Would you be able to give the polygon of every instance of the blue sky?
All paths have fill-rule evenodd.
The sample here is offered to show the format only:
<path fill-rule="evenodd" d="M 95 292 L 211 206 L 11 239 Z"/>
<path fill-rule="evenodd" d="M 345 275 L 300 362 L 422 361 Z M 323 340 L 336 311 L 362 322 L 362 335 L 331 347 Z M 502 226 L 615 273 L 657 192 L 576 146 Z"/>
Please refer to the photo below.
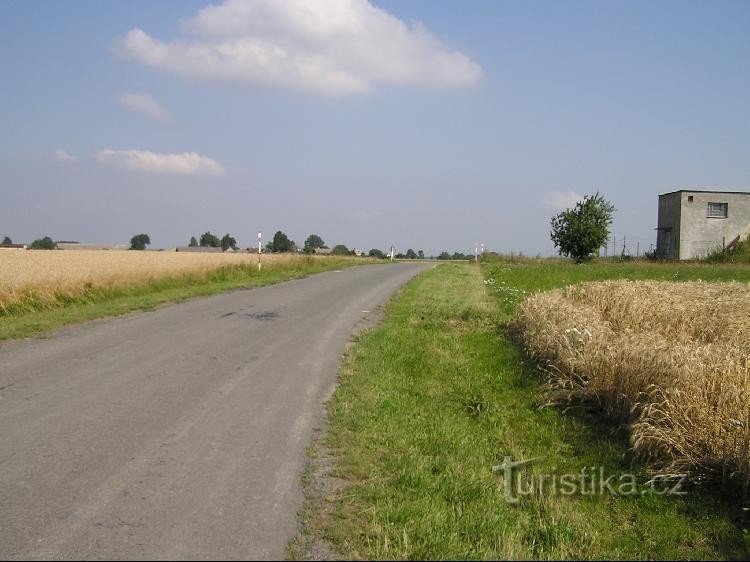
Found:
<path fill-rule="evenodd" d="M 750 2 L 550 2 L 303 0 L 213 2 L 195 2 L 6 2 L 0 22 L 0 125 L 0 234 L 24 241 L 43 236 L 93 242 L 125 242 L 135 233 L 148 232 L 155 247 L 171 247 L 207 230 L 233 234 L 243 246 L 252 244 L 259 229 L 267 236 L 281 228 L 300 244 L 313 231 L 332 244 L 384 248 L 471 251 L 476 240 L 495 250 L 550 254 L 549 217 L 577 196 L 598 190 L 617 205 L 614 233 L 648 241 L 655 231 L 657 194 L 681 188 L 750 190 Z"/>

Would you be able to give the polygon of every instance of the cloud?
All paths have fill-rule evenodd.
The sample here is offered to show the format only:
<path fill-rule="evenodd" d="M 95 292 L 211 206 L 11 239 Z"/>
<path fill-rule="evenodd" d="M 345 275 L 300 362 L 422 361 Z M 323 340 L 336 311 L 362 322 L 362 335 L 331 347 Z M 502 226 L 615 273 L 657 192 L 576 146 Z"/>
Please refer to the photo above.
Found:
<path fill-rule="evenodd" d="M 56 149 L 53 154 L 53 159 L 59 162 L 68 163 L 73 163 L 77 161 L 77 158 L 69 153 L 62 149 Z"/>
<path fill-rule="evenodd" d="M 584 200 L 584 196 L 573 191 L 554 191 L 546 194 L 543 199 L 544 204 L 557 210 L 563 210 L 574 207 L 578 201 Z"/>
<path fill-rule="evenodd" d="M 409 25 L 365 0 L 225 0 L 223 4 L 202 9 L 182 25 L 187 40 L 160 41 L 138 28 L 132 29 L 118 41 L 118 50 L 124 56 L 152 67 L 187 77 L 212 81 L 226 81 L 332 95 L 360 94 L 372 91 L 379 85 L 406 85 L 433 88 L 464 88 L 474 86 L 484 76 L 481 67 L 467 56 L 445 45 L 419 23 Z"/>
<path fill-rule="evenodd" d="M 97 160 L 104 164 L 145 173 L 180 175 L 196 175 L 200 174 L 219 175 L 224 173 L 223 167 L 212 159 L 193 152 L 188 152 L 172 154 L 156 153 L 149 151 L 131 149 L 127 150 L 121 150 L 103 149 L 97 155 Z"/>
<path fill-rule="evenodd" d="M 151 96 L 147 94 L 133 93 L 125 93 L 118 97 L 116 101 L 122 106 L 132 111 L 139 113 L 156 120 L 165 120 L 169 115 L 167 111 L 162 107 L 160 103 Z"/>

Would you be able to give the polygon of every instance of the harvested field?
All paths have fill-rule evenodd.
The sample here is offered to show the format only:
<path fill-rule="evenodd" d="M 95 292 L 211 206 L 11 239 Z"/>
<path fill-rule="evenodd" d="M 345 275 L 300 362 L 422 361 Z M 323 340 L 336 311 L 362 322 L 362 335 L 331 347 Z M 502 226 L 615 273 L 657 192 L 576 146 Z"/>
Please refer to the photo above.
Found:
<path fill-rule="evenodd" d="M 173 279 L 194 278 L 197 282 L 224 269 L 242 268 L 246 274 L 252 275 L 257 263 L 258 255 L 239 253 L 204 253 L 139 251 L 90 251 L 83 250 L 74 252 L 64 251 L 0 251 L 0 316 L 58 305 L 85 297 L 92 293 Z M 293 269 L 311 265 L 315 260 L 342 259 L 301 255 L 281 254 L 264 254 L 262 258 L 265 269 L 283 268 Z"/>
<path fill-rule="evenodd" d="M 515 324 L 527 353 L 547 367 L 549 377 L 545 388 L 548 404 L 582 404 L 630 425 L 632 446 L 636 454 L 650 463 L 661 474 L 688 473 L 693 481 L 715 481 L 740 486 L 746 495 L 750 489 L 750 283 L 614 281 L 580 284 L 531 296 L 519 306 Z"/>

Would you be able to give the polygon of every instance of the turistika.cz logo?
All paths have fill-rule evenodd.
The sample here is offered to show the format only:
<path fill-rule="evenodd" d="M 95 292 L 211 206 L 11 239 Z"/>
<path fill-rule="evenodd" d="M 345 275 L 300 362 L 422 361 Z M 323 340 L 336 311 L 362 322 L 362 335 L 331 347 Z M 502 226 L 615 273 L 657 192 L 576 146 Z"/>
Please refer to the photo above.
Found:
<path fill-rule="evenodd" d="M 604 466 L 585 467 L 575 473 L 533 473 L 523 469 L 543 457 L 514 461 L 511 456 L 506 456 L 501 464 L 492 468 L 493 473 L 502 475 L 504 496 L 508 503 L 518 503 L 522 497 L 581 496 L 589 496 L 609 494 L 613 496 L 624 496 L 648 494 L 659 495 L 683 495 L 688 494 L 683 488 L 686 478 L 686 474 L 677 474 L 653 478 L 639 485 L 636 475 L 629 473 L 609 474 Z"/>

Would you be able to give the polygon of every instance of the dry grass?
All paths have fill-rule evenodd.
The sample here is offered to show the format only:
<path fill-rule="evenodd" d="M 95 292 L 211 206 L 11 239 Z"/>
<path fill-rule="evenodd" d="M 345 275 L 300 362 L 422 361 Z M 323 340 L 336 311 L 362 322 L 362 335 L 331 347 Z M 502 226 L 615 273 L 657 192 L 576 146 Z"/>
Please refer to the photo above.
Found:
<path fill-rule="evenodd" d="M 239 265 L 256 266 L 258 255 L 225 253 L 154 252 L 118 251 L 0 251 L 0 315 L 57 304 L 82 297 L 93 291 L 115 289 L 172 278 L 190 276 L 197 280 L 220 269 Z M 312 260 L 328 258 L 285 254 L 262 256 L 264 267 L 268 268 L 300 266 Z"/>
<path fill-rule="evenodd" d="M 750 485 L 750 284 L 689 282 L 685 283 L 616 281 L 582 284 L 535 295 L 520 304 L 515 323 L 528 354 L 550 367 L 546 394 L 550 403 L 583 404 L 604 411 L 607 415 L 630 424 L 633 450 L 664 474 L 686 472 L 696 481 L 706 480 L 738 483 L 747 495 Z"/>

